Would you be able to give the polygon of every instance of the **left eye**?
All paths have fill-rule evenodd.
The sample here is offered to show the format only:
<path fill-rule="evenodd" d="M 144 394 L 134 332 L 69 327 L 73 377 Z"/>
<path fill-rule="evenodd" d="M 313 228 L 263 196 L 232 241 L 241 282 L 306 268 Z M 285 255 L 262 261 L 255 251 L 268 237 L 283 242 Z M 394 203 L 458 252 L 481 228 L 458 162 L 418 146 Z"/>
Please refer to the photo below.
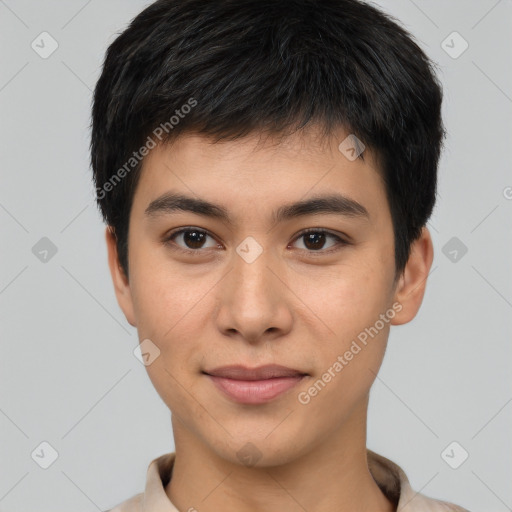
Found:
<path fill-rule="evenodd" d="M 295 240 L 297 241 L 303 238 L 304 242 L 305 250 L 311 252 L 320 251 L 321 249 L 325 249 L 324 245 L 327 238 L 330 238 L 336 242 L 326 249 L 329 249 L 338 245 L 346 245 L 347 243 L 338 236 L 333 234 L 326 231 L 312 229 L 301 233 Z M 330 252 L 326 250 L 325 252 Z"/>

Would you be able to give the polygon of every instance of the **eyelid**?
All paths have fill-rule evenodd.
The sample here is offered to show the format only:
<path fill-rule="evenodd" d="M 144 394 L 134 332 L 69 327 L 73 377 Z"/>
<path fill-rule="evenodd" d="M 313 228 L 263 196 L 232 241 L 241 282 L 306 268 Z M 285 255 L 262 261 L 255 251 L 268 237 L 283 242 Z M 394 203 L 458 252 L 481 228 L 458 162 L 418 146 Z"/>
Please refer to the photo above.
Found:
<path fill-rule="evenodd" d="M 332 231 L 326 228 L 318 227 L 313 227 L 311 228 L 307 228 L 301 231 L 295 236 L 294 241 L 302 236 L 306 234 L 313 233 L 323 233 L 329 235 L 342 241 L 349 244 L 348 238 L 350 238 L 346 235 Z"/>

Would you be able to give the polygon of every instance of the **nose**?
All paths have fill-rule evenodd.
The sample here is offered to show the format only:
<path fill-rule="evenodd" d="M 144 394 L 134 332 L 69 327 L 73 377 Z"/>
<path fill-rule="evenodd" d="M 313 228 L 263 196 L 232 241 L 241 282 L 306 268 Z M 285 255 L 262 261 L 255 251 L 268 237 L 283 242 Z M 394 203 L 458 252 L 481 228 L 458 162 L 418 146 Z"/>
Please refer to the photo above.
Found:
<path fill-rule="evenodd" d="M 281 263 L 268 251 L 264 251 L 253 261 L 244 258 L 237 253 L 233 254 L 233 263 L 231 269 L 220 284 L 218 295 L 218 306 L 216 312 L 216 321 L 219 329 L 223 335 L 242 340 L 248 343 L 255 344 L 277 339 L 288 333 L 291 329 L 293 320 L 290 302 L 293 294 L 288 286 Z"/>

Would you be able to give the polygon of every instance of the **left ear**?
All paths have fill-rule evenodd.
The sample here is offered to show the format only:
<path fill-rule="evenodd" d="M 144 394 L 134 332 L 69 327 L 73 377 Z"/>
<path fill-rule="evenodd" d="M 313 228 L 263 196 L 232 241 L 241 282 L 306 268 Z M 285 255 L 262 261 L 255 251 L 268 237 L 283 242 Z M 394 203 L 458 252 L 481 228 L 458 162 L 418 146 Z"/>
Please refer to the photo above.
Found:
<path fill-rule="evenodd" d="M 394 296 L 394 301 L 400 303 L 402 307 L 391 321 L 391 325 L 400 325 L 410 322 L 416 315 L 422 303 L 426 287 L 426 283 L 433 259 L 433 245 L 430 234 L 427 228 L 423 227 L 420 237 L 412 243 L 410 255 L 403 273 L 399 279 L 396 288 Z"/>

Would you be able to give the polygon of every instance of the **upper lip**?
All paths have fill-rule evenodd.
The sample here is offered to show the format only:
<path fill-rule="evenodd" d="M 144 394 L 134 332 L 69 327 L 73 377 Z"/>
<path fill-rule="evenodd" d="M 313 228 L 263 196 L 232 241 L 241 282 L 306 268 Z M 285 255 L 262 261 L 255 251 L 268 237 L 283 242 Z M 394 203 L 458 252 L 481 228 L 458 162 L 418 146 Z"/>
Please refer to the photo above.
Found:
<path fill-rule="evenodd" d="M 209 375 L 237 380 L 262 380 L 281 377 L 294 377 L 307 375 L 304 372 L 279 365 L 272 364 L 253 368 L 246 367 L 241 365 L 233 365 L 220 367 L 203 372 Z"/>

